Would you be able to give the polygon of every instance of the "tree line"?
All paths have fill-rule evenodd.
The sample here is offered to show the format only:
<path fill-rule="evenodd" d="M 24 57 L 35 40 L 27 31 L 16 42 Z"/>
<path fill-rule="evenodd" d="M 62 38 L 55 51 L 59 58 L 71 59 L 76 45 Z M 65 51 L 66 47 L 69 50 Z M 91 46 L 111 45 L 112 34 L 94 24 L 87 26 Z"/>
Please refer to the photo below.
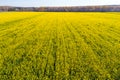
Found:
<path fill-rule="evenodd" d="M 72 7 L 74 6 L 70 7 L 71 6 L 67 7 L 19 7 L 5 6 L 0 6 L 0 12 L 5 11 L 29 11 L 44 12 L 115 12 L 113 11 L 118 12 L 120 12 L 120 5 L 108 5 L 110 6 L 106 5 L 108 6 L 76 6 Z"/>

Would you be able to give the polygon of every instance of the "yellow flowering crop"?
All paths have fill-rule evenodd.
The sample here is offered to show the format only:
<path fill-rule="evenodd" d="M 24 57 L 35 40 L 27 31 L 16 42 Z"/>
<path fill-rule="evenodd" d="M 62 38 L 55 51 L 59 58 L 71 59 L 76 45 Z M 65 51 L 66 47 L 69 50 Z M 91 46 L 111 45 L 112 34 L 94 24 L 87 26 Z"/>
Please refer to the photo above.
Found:
<path fill-rule="evenodd" d="M 110 12 L 106 13 L 92 12 L 85 12 L 87 13 L 81 12 L 59 12 L 61 13 L 55 12 L 1 12 L 0 15 L 0 80 L 119 80 L 120 78 L 120 13 Z"/>

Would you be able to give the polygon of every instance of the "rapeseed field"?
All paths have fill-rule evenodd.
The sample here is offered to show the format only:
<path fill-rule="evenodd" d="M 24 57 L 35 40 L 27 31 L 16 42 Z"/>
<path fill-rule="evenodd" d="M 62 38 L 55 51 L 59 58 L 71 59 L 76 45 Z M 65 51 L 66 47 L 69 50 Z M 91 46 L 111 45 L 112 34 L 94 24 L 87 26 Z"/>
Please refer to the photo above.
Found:
<path fill-rule="evenodd" d="M 55 12 L 1 12 L 0 15 L 0 80 L 120 80 L 120 13 L 110 12 L 106 13 L 94 12 L 76 12 L 78 13 L 72 12 L 59 12 L 61 13 Z"/>

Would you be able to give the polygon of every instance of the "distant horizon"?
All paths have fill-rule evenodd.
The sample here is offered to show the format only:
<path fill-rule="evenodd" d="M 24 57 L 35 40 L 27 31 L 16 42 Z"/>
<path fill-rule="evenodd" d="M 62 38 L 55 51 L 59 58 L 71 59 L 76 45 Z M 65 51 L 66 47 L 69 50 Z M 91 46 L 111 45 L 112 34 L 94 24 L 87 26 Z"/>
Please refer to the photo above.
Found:
<path fill-rule="evenodd" d="M 81 0 L 53 0 L 55 1 L 51 0 L 46 1 L 44 0 L 25 0 L 27 1 L 21 0 L 16 0 L 18 1 L 14 0 L 0 0 L 0 6 L 8 6 L 23 7 L 57 7 L 72 6 L 94 6 L 109 5 L 120 5 L 120 0 L 103 0 L 105 1 L 97 0 L 83 0 L 85 1 Z"/>
<path fill-rule="evenodd" d="M 78 7 L 76 6 L 72 6 L 74 5 L 70 6 L 17 6 L 5 5 L 0 5 L 0 6 L 4 6 L 15 7 Z M 120 4 L 113 4 L 109 5 L 83 5 L 83 7 L 86 6 L 86 7 L 89 6 L 120 6 Z M 81 4 L 80 7 L 82 7 Z"/>

